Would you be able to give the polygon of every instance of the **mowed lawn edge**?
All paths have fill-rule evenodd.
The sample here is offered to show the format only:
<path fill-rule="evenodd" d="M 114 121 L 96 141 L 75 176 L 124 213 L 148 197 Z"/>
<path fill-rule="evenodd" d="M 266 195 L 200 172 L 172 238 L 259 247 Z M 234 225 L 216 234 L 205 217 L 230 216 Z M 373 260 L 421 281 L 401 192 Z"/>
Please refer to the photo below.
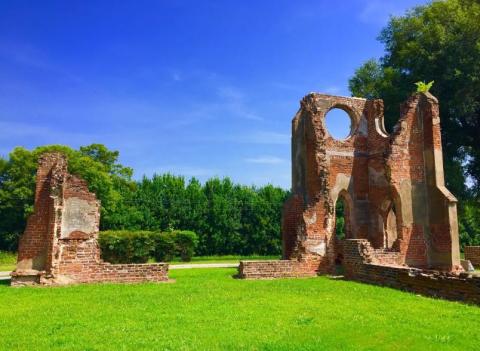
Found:
<path fill-rule="evenodd" d="M 0 284 L 0 350 L 147 350 L 151 349 L 172 350 L 315 350 L 324 349 L 359 350 L 472 350 L 480 348 L 480 307 L 423 297 L 391 289 L 322 277 L 302 279 L 258 280 L 234 280 L 235 269 L 190 269 L 169 272 L 175 283 L 121 284 L 96 284 L 61 287 L 13 288 Z"/>

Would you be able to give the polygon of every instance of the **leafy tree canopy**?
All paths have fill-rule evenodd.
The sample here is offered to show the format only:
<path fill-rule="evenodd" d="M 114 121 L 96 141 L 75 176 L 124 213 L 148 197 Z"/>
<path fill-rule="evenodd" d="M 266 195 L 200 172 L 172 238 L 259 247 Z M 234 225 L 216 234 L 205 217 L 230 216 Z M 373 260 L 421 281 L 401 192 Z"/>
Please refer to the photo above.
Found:
<path fill-rule="evenodd" d="M 370 98 L 382 98 L 385 103 L 385 114 L 387 131 L 391 129 L 399 117 L 399 106 L 414 90 L 414 83 L 418 81 L 435 81 L 435 85 L 431 88 L 432 93 L 439 98 L 442 123 L 442 137 L 445 156 L 446 180 L 450 189 L 461 199 L 480 195 L 480 24 L 480 2 L 472 0 L 448 0 L 433 2 L 426 6 L 417 7 L 400 17 L 393 17 L 378 38 L 385 46 L 385 55 L 378 60 L 369 60 L 357 69 L 349 84 L 352 95 Z M 467 175 L 471 179 L 472 187 L 465 187 Z"/>

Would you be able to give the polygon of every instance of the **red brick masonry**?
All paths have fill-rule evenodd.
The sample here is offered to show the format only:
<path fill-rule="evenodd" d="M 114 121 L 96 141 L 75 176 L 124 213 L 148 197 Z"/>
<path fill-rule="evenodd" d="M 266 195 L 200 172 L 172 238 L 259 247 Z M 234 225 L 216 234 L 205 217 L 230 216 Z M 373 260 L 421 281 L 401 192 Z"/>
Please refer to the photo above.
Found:
<path fill-rule="evenodd" d="M 425 270 L 392 265 L 385 265 L 372 262 L 373 253 L 370 245 L 368 241 L 364 239 L 353 239 L 345 241 L 344 249 L 346 253 L 345 266 L 345 277 L 348 279 L 378 285 L 386 286 L 429 296 L 439 297 L 451 300 L 463 301 L 478 304 L 480 304 L 480 276 L 476 276 L 468 273 L 454 273 Z"/>
<path fill-rule="evenodd" d="M 168 280 L 168 263 L 146 264 L 110 264 L 101 260 L 98 242 L 99 215 L 100 205 L 94 194 L 90 192 L 85 181 L 68 173 L 66 157 L 59 153 L 47 153 L 40 158 L 38 166 L 34 212 L 28 220 L 26 229 L 19 242 L 17 268 L 12 274 L 12 286 L 39 284 L 45 285 L 102 282 L 122 282 L 131 283 L 148 281 L 159 282 Z"/>
<path fill-rule="evenodd" d="M 283 260 L 262 262 L 248 261 L 241 262 L 238 277 L 248 279 L 310 276 L 335 272 L 343 265 L 349 279 L 364 281 L 446 298 L 478 302 L 479 278 L 463 273 L 460 258 L 456 198 L 445 188 L 438 100 L 429 93 L 415 93 L 402 105 L 400 118 L 391 135 L 385 131 L 383 121 L 383 101 L 352 98 L 312 93 L 302 99 L 299 110 L 292 121 L 292 195 L 284 205 L 282 220 Z M 351 134 L 345 140 L 336 140 L 328 132 L 325 121 L 327 113 L 334 108 L 342 109 L 351 117 Z M 345 223 L 344 228 L 345 240 L 335 236 L 336 217 L 335 207 L 338 200 L 343 202 Z"/>
<path fill-rule="evenodd" d="M 465 259 L 470 261 L 472 264 L 476 269 L 480 269 L 480 246 L 468 246 L 464 248 L 465 252 Z"/>
<path fill-rule="evenodd" d="M 306 262 L 301 262 L 293 260 L 269 260 L 267 261 L 241 261 L 239 268 L 239 278 L 248 279 L 260 279 L 277 278 L 298 277 L 315 276 L 318 274 Z"/>

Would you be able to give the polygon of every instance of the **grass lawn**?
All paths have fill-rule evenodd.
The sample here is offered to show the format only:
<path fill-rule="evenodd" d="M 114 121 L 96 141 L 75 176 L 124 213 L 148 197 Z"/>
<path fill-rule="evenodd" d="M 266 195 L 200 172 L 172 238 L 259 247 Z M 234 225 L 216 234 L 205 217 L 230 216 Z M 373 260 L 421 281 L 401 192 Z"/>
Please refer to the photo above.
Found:
<path fill-rule="evenodd" d="M 235 269 L 191 269 L 171 271 L 176 283 L 127 285 L 104 284 L 46 288 L 14 288 L 0 284 L 0 349 L 7 350 L 332 350 L 478 350 L 480 345 L 480 308 L 473 306 L 422 297 L 390 289 L 320 277 L 316 278 L 249 281 L 232 279 Z"/>
<path fill-rule="evenodd" d="M 277 260 L 281 257 L 276 255 L 272 256 L 251 255 L 249 256 L 227 255 L 222 256 L 194 256 L 190 262 L 184 262 L 177 260 L 168 263 L 174 264 L 197 263 L 237 263 L 243 260 Z"/>

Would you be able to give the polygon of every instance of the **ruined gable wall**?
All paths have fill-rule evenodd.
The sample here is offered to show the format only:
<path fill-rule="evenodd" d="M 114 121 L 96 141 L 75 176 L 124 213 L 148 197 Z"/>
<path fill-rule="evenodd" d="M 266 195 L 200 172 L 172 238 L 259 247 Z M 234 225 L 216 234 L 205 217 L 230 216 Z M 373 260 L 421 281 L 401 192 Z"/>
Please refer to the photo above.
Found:
<path fill-rule="evenodd" d="M 410 266 L 451 270 L 459 269 L 460 264 L 459 257 L 458 230 L 456 211 L 456 200 L 444 186 L 442 150 L 441 145 L 440 120 L 437 100 L 431 94 L 415 94 L 406 101 L 401 110 L 401 117 L 391 137 L 391 144 L 387 154 L 387 172 L 392 189 L 392 193 L 398 200 L 399 217 L 397 224 L 400 229 L 399 240 L 399 249 L 405 256 L 405 263 Z"/>
<path fill-rule="evenodd" d="M 292 122 L 292 190 L 294 199 L 285 204 L 283 230 L 287 251 L 284 257 L 306 260 L 319 260 L 319 271 L 329 271 L 334 263 L 336 242 L 334 235 L 334 205 L 341 192 L 350 204 L 351 237 L 366 237 L 368 233 L 368 186 L 367 167 L 368 157 L 367 142 L 368 124 L 366 113 L 366 100 L 340 97 L 318 94 L 309 94 L 301 102 L 301 108 Z M 350 137 L 343 141 L 336 140 L 329 135 L 325 125 L 325 115 L 332 108 L 342 108 L 352 117 L 352 132 Z M 352 174 L 358 175 L 353 182 Z M 290 247 L 296 245 L 295 249 Z"/>
<path fill-rule="evenodd" d="M 80 178 L 68 173 L 66 157 L 59 153 L 49 153 L 41 157 L 37 174 L 37 193 L 34 213 L 28 221 L 27 228 L 20 241 L 18 256 L 19 264 L 16 271 L 12 273 L 12 285 L 45 284 L 45 285 L 96 282 L 123 282 L 164 281 L 168 280 L 168 264 L 163 263 L 151 264 L 124 264 L 114 265 L 101 260 L 98 242 L 100 211 L 100 203 L 96 198 L 95 194 L 88 190 L 88 184 Z M 35 262 L 42 262 L 34 266 Z"/>
<path fill-rule="evenodd" d="M 40 157 L 39 164 L 36 175 L 36 184 L 34 206 L 34 212 L 28 219 L 24 234 L 20 237 L 17 262 L 17 270 L 22 271 L 42 271 L 46 269 L 51 253 L 51 247 L 48 245 L 49 241 L 53 236 L 55 224 L 55 217 L 54 200 L 51 196 L 51 182 L 59 177 L 56 169 L 63 168 L 62 159 L 55 154 L 47 154 Z"/>
<path fill-rule="evenodd" d="M 312 93 L 305 97 L 292 123 L 292 196 L 285 204 L 283 212 L 282 235 L 284 242 L 284 258 L 300 262 L 303 269 L 313 269 L 319 273 L 332 272 L 335 261 L 344 254 L 341 240 L 335 239 L 335 203 L 341 196 L 346 205 L 345 212 L 347 238 L 368 239 L 378 263 L 401 265 L 405 264 L 421 268 L 432 268 L 449 271 L 460 270 L 456 208 L 456 200 L 444 186 L 438 103 L 430 94 L 414 94 L 402 107 L 400 119 L 392 134 L 388 136 L 383 125 L 383 102 L 379 100 L 370 100 L 332 96 Z M 334 107 L 344 109 L 351 117 L 353 126 L 350 137 L 345 140 L 335 140 L 329 134 L 325 125 L 325 114 Z M 267 267 L 278 275 L 287 264 L 271 264 Z M 285 275 L 290 277 L 292 269 L 286 268 Z M 253 263 L 248 266 L 250 272 L 255 272 Z"/>

